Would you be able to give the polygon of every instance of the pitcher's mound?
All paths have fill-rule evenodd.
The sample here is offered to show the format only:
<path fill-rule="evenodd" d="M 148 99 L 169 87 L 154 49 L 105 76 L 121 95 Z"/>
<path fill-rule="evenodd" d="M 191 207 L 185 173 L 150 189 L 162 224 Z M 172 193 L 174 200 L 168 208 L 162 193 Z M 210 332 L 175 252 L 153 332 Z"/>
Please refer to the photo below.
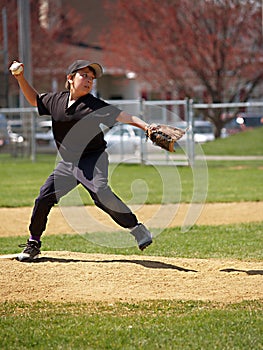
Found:
<path fill-rule="evenodd" d="M 0 259 L 0 301 L 23 301 L 30 302 L 40 300 L 69 302 L 84 301 L 99 301 L 112 302 L 116 301 L 131 302 L 159 299 L 178 300 L 193 300 L 214 301 L 227 303 L 248 300 L 263 299 L 262 278 L 263 273 L 262 262 L 257 262 L 220 259 L 192 259 L 157 257 L 156 256 L 87 254 L 83 253 L 44 251 L 34 263 L 22 263 L 15 260 L 14 255 L 7 255 Z"/>

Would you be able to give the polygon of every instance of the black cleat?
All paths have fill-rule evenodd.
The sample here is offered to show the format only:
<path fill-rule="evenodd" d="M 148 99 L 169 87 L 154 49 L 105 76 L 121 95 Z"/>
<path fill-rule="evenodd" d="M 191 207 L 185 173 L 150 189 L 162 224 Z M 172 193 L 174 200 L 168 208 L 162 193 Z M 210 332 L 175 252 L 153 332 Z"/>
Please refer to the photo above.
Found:
<path fill-rule="evenodd" d="M 19 254 L 18 255 L 16 259 L 19 261 L 24 262 L 30 262 L 38 258 L 41 253 L 40 248 L 42 243 L 35 240 L 31 240 L 29 239 L 26 244 L 22 244 L 18 246 L 20 247 L 24 247 L 24 250 Z"/>

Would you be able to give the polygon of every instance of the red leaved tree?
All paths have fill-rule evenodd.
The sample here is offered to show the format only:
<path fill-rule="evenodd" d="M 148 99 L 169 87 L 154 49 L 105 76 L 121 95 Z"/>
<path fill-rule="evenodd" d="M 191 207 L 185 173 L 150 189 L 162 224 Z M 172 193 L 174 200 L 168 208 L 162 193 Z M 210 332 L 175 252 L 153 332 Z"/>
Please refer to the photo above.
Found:
<path fill-rule="evenodd" d="M 30 0 L 30 9 L 31 33 L 27 34 L 31 36 L 32 63 L 33 83 L 36 88 L 46 89 L 50 90 L 54 78 L 64 82 L 65 76 L 65 70 L 72 60 L 76 59 L 76 51 L 79 43 L 85 40 L 90 30 L 88 26 L 83 27 L 82 22 L 82 15 L 78 13 L 72 8 L 55 1 L 49 3 L 49 7 L 46 14 L 46 19 L 43 19 L 43 14 L 41 11 L 40 1 L 36 1 Z M 18 46 L 18 23 L 17 0 L 0 0 L 1 8 L 5 8 L 7 21 L 8 45 L 8 54 L 9 60 L 8 65 L 13 60 L 20 60 Z M 18 89 L 16 81 L 10 76 L 9 82 L 10 88 L 13 91 Z M 3 38 L 3 27 L 1 22 L 0 33 L 0 48 L 2 48 Z"/>
<path fill-rule="evenodd" d="M 104 0 L 112 21 L 111 29 L 103 35 L 101 40 L 106 52 L 105 61 L 108 65 L 120 65 L 126 69 L 130 69 L 136 72 L 141 80 L 149 83 L 154 90 L 176 91 L 178 98 L 187 97 L 200 100 L 205 96 L 205 102 L 222 102 L 247 101 L 256 88 L 263 80 L 262 17 L 261 0 L 201 0 L 197 1 L 187 0 L 164 0 L 160 2 L 156 0 L 135 0 L 131 1 L 121 0 L 114 1 Z M 215 136 L 219 137 L 223 126 L 227 121 L 221 118 L 222 110 L 211 110 L 206 112 L 206 118 L 213 122 L 215 126 Z"/>

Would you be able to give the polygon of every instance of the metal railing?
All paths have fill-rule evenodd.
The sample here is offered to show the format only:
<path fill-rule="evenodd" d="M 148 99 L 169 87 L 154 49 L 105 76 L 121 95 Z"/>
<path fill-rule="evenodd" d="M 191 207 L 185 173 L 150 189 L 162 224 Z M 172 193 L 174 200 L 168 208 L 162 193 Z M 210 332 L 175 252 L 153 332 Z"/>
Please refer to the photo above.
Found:
<path fill-rule="evenodd" d="M 134 100 L 112 100 L 106 101 L 115 106 L 132 114 L 138 115 L 148 123 L 161 123 L 173 125 L 179 124 L 183 121 L 189 130 L 186 135 L 186 140 L 184 144 L 179 146 L 185 151 L 178 154 L 172 154 L 157 148 L 152 148 L 142 139 L 138 152 L 134 155 L 125 154 L 125 150 L 122 150 L 122 154 L 114 155 L 110 155 L 110 161 L 115 162 L 121 161 L 124 162 L 136 162 L 146 164 L 154 164 L 152 163 L 183 165 L 194 164 L 195 158 L 195 146 L 193 130 L 194 115 L 203 110 L 216 109 L 220 109 L 223 111 L 234 111 L 240 108 L 246 108 L 248 112 L 255 110 L 263 116 L 263 101 L 228 103 L 213 103 L 209 104 L 199 103 L 195 103 L 191 100 L 186 99 L 184 100 L 160 100 L 156 101 Z M 32 161 L 36 161 L 36 153 L 47 150 L 36 145 L 36 124 L 37 120 L 41 120 L 42 117 L 38 117 L 37 108 L 33 107 L 26 108 L 1 108 L 0 113 L 5 115 L 9 121 L 14 120 L 20 120 L 22 124 L 22 135 L 26 141 L 21 145 L 10 145 L 11 151 L 15 157 L 19 154 L 30 157 Z"/>
<path fill-rule="evenodd" d="M 33 162 L 36 160 L 36 143 L 35 136 L 36 116 L 38 115 L 37 108 L 33 107 L 27 107 L 23 108 L 1 108 L 0 113 L 6 115 L 8 121 L 11 123 L 11 121 L 21 121 L 21 135 L 25 141 L 21 142 L 17 142 L 14 135 L 17 134 L 13 130 L 9 130 L 14 139 L 10 138 L 10 141 L 8 149 L 10 150 L 12 155 L 16 157 L 18 155 L 30 157 Z"/>

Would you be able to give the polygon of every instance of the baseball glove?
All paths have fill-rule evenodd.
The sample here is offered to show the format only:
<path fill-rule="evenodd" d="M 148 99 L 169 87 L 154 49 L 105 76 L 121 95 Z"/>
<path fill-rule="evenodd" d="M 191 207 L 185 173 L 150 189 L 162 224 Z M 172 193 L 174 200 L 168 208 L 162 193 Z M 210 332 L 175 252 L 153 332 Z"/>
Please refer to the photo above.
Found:
<path fill-rule="evenodd" d="M 185 130 L 175 127 L 167 125 L 161 124 L 149 124 L 145 132 L 146 136 L 146 140 L 149 138 L 154 144 L 170 152 L 175 152 L 174 146 L 177 141 L 182 138 L 182 136 L 186 133 L 187 129 Z"/>

